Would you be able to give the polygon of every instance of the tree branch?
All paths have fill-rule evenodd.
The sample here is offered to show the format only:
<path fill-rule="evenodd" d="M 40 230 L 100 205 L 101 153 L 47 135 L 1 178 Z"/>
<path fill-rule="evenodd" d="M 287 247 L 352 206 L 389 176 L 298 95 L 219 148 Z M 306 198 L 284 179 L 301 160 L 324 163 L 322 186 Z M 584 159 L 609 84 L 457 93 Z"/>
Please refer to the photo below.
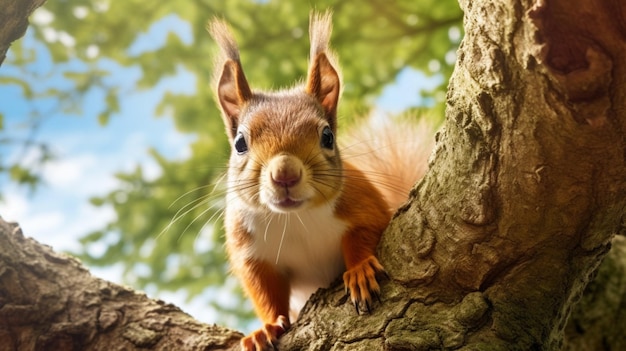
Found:
<path fill-rule="evenodd" d="M 172 305 L 159 300 L 149 299 L 146 295 L 94 277 L 76 260 L 66 255 L 54 253 L 50 248 L 23 236 L 19 226 L 0 221 L 0 350 L 107 350 L 148 348 L 154 350 L 235 350 L 242 334 L 217 326 L 209 326 L 198 322 Z"/>
<path fill-rule="evenodd" d="M 290 331 L 281 340 L 280 350 L 475 349 L 503 350 L 556 349 L 578 350 L 596 346 L 624 349 L 624 282 L 626 239 L 614 235 L 625 231 L 626 187 L 626 44 L 626 4 L 616 0 L 595 1 L 571 0 L 519 1 L 463 0 L 466 33 L 448 92 L 447 119 L 440 134 L 428 174 L 413 191 L 411 201 L 397 213 L 381 242 L 379 256 L 393 279 L 382 284 L 383 302 L 369 315 L 357 316 L 338 281 L 331 289 L 315 293 Z M 0 350 L 46 350 L 177 349 L 194 350 L 235 349 L 242 334 L 214 326 L 202 325 L 173 306 L 91 276 L 77 261 L 24 237 L 18 227 L 0 220 Z M 26 17 L 39 2 L 0 1 L 0 23 L 7 23 L 0 34 L 0 63 L 10 42 L 24 33 Z M 586 286 L 588 291 L 566 328 L 568 317 Z M 596 283 L 587 285 L 606 255 Z"/>
<path fill-rule="evenodd" d="M 20 1 L 10 0 L 0 0 L 0 7 L 2 10 L 0 13 L 0 23 L 3 23 L 0 27 L 0 65 L 1 65 L 12 42 L 22 37 L 26 31 L 28 24 L 28 18 L 34 10 L 42 5 L 46 0 L 24 0 Z"/>
<path fill-rule="evenodd" d="M 288 349 L 382 349 L 423 349 L 558 350 L 563 345 L 565 325 L 572 309 L 609 249 L 612 237 L 623 229 L 626 200 L 626 113 L 626 50 L 623 22 L 626 3 L 609 0 L 592 2 L 563 0 L 510 2 L 488 1 L 461 1 L 465 14 L 465 36 L 459 50 L 457 64 L 449 85 L 445 126 L 439 134 L 429 172 L 413 192 L 411 201 L 397 213 L 380 243 L 380 258 L 393 280 L 382 287 L 383 304 L 370 316 L 356 316 L 343 302 L 339 288 L 316 297 L 317 305 L 305 307 L 293 333 L 287 333 L 281 345 Z"/>

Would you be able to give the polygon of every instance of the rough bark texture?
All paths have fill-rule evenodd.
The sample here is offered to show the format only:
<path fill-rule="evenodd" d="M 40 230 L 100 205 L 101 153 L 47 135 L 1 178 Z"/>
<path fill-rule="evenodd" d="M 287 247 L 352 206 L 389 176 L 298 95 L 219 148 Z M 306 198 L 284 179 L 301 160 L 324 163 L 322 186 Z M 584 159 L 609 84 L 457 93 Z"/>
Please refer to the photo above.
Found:
<path fill-rule="evenodd" d="M 370 316 L 356 316 L 339 289 L 320 297 L 316 306 L 309 305 L 295 329 L 282 340 L 285 349 L 367 350 L 371 349 L 424 350 L 432 349 L 559 350 L 564 345 L 564 331 L 569 314 L 606 253 L 615 234 L 623 231 L 626 196 L 625 140 L 626 122 L 626 2 L 614 0 L 592 1 L 553 0 L 537 1 L 466 1 L 461 2 L 465 15 L 465 34 L 448 92 L 447 119 L 439 137 L 428 174 L 412 193 L 412 201 L 400 210 L 387 231 L 380 246 L 380 258 L 393 280 L 383 287 L 384 303 Z M 576 333 L 590 332 L 589 320 L 575 324 L 568 340 L 568 349 L 590 349 Z M 602 336 L 593 342 L 615 350 L 624 343 L 623 331 L 610 337 Z M 612 299 L 623 305 L 623 292 Z"/>
<path fill-rule="evenodd" d="M 136 350 L 140 349 L 163 350 L 236 350 L 241 334 L 215 326 L 201 325 L 175 307 L 93 277 L 75 259 L 54 253 L 50 248 L 24 237 L 16 225 L 0 221 L 0 336 L 0 350 Z M 464 336 L 473 321 L 487 310 L 477 294 L 471 294 L 460 304 L 451 308 L 445 304 L 422 306 L 387 284 L 384 291 L 386 295 L 383 306 L 378 306 L 371 316 L 356 316 L 340 286 L 332 290 L 318 293 L 288 337 L 290 344 L 280 349 L 303 350 L 318 350 L 339 349 L 354 350 L 403 349 L 411 350 L 430 349 L 423 345 L 446 345 L 449 349 L 464 342 Z M 616 236 L 613 248 L 604 261 L 597 277 L 588 287 L 567 328 L 568 340 L 565 350 L 622 350 L 626 348 L 626 337 L 622 331 L 626 321 L 626 238 Z M 329 317 L 329 311 L 338 319 L 319 321 L 319 317 Z M 391 333 L 397 336 L 384 338 Z"/>
<path fill-rule="evenodd" d="M 234 350 L 243 334 L 217 326 L 209 326 L 196 321 L 173 305 L 147 298 L 144 294 L 135 292 L 129 289 L 94 277 L 76 260 L 66 255 L 54 253 L 50 248 L 23 236 L 18 226 L 0 221 L 0 351 L 61 350 L 137 350 L 141 349 L 162 350 Z"/>
<path fill-rule="evenodd" d="M 625 350 L 623 327 L 626 323 L 626 240 L 617 234 L 625 232 L 626 178 L 625 160 L 626 100 L 626 3 L 620 0 L 550 0 L 524 1 L 462 0 L 467 32 L 458 54 L 459 59 L 449 87 L 447 115 L 427 176 L 414 190 L 411 201 L 399 211 L 380 245 L 380 258 L 392 277 L 382 285 L 383 300 L 370 315 L 357 316 L 339 284 L 316 294 L 303 311 L 300 319 L 281 340 L 281 350 L 424 350 L 433 349 L 486 350 Z M 115 350 L 120 349 L 191 350 L 233 348 L 241 334 L 200 324 L 173 306 L 92 277 L 78 262 L 24 237 L 16 226 L 0 222 L 0 350 Z M 13 39 L 23 32 L 26 16 L 39 2 L 0 0 L 0 59 Z M 596 281 L 587 286 L 604 256 Z M 587 285 L 586 292 L 579 305 L 574 305 Z M 4 19 L 15 12 L 19 18 Z"/>
<path fill-rule="evenodd" d="M 565 331 L 565 343 L 563 349 L 569 351 L 626 350 L 626 238 L 622 236 L 616 236 L 613 241 L 613 246 L 602 263 L 594 280 L 589 283 L 580 302 L 574 307 Z"/>

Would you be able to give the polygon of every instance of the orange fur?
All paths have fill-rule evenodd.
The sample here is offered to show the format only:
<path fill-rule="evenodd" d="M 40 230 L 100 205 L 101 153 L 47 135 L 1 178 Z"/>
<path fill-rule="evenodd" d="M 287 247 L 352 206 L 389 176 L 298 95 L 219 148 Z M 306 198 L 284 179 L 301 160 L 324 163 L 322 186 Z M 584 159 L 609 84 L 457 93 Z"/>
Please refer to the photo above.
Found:
<path fill-rule="evenodd" d="M 417 120 L 411 116 L 381 118 L 381 116 L 373 116 L 361 121 L 359 125 L 349 130 L 341 139 L 342 153 L 343 159 L 357 165 L 359 169 L 382 194 L 390 210 L 394 211 L 407 200 L 409 192 L 417 180 L 422 178 L 428 167 L 427 161 L 434 145 L 434 136 L 435 127 L 428 119 L 424 118 Z"/>
<path fill-rule="evenodd" d="M 228 236 L 227 249 L 232 263 L 231 267 L 234 273 L 241 279 L 244 290 L 253 303 L 256 313 L 263 323 L 263 327 L 242 339 L 241 344 L 245 350 L 264 350 L 277 341 L 278 337 L 284 333 L 289 326 L 289 283 L 285 276 L 279 272 L 269 263 L 265 261 L 250 259 L 243 256 L 241 248 L 246 246 L 251 237 L 250 233 L 246 232 L 243 225 L 236 219 L 226 218 Z"/>
<path fill-rule="evenodd" d="M 287 316 L 289 312 L 289 285 L 287 279 L 269 263 L 264 261 L 251 259 L 241 258 L 238 265 L 233 265 L 233 270 L 241 277 L 244 289 L 251 298 L 258 316 L 263 322 L 274 322 L 280 315 Z M 229 248 L 231 255 L 237 256 L 233 251 L 236 251 L 240 248 L 236 246 Z M 243 235 L 250 236 L 249 232 Z"/>
<path fill-rule="evenodd" d="M 390 220 L 391 214 L 389 207 L 382 194 L 363 173 L 348 162 L 344 162 L 344 171 L 348 174 L 345 178 L 344 189 L 337 203 L 336 215 L 351 223 L 342 240 L 342 252 L 346 267 L 346 271 L 343 276 L 345 288 L 350 292 L 351 299 L 358 311 L 360 302 L 364 302 L 368 311 L 372 301 L 372 294 L 378 295 L 380 291 L 376 278 L 376 274 L 385 271 L 374 255 L 382 233 Z"/>
<path fill-rule="evenodd" d="M 270 350 L 296 317 L 304 302 L 317 288 L 327 286 L 343 272 L 344 284 L 357 311 L 364 306 L 369 311 L 373 298 L 381 294 L 376 275 L 385 271 L 375 255 L 376 248 L 396 206 L 407 197 L 408 189 L 423 172 L 424 159 L 403 158 L 405 150 L 392 143 L 384 147 L 364 141 L 351 149 L 359 155 L 346 161 L 341 157 L 335 138 L 337 130 L 337 105 L 341 88 L 341 81 L 334 57 L 327 49 L 331 30 L 330 13 L 311 15 L 311 60 L 306 83 L 302 86 L 276 92 L 261 93 L 251 91 L 243 71 L 235 41 L 223 21 L 215 21 L 208 26 L 223 51 L 216 71 L 217 95 L 232 150 L 229 166 L 225 215 L 226 245 L 233 272 L 239 277 L 246 292 L 253 302 L 257 314 L 264 326 L 241 340 L 243 350 Z M 384 161 L 411 161 L 390 167 Z M 418 172 L 406 172 L 404 168 L 417 168 Z M 385 142 L 397 141 L 390 136 Z M 399 186 L 396 177 L 404 181 Z"/>
<path fill-rule="evenodd" d="M 367 178 L 364 173 L 348 162 L 344 162 L 344 171 L 347 175 L 345 177 L 344 189 L 339 197 L 335 213 L 338 217 L 348 221 L 351 225 L 341 241 L 347 270 L 351 268 L 375 253 L 381 234 L 390 220 L 391 213 L 381 193 Z"/>
<path fill-rule="evenodd" d="M 252 300 L 258 316 L 264 323 L 264 327 L 247 338 L 253 340 L 258 339 L 257 344 L 264 344 L 275 342 L 278 338 L 289 326 L 288 314 L 289 312 L 289 284 L 286 278 L 271 265 L 271 263 L 255 260 L 246 260 L 238 272 L 244 284 L 244 288 Z M 245 339 L 242 343 L 249 343 Z"/>

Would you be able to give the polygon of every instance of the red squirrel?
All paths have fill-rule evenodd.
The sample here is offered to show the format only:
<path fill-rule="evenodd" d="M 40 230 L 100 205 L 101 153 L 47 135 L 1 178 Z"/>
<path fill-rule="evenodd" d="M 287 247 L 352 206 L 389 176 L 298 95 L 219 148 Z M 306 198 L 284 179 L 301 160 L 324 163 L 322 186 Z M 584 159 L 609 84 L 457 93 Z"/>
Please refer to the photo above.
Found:
<path fill-rule="evenodd" d="M 376 248 L 396 206 L 407 198 L 408 188 L 418 179 L 400 179 L 406 183 L 400 200 L 389 192 L 389 180 L 373 164 L 369 173 L 341 157 L 337 142 L 337 109 L 341 85 L 336 62 L 328 47 L 331 30 L 331 13 L 312 14 L 310 20 L 310 62 L 306 83 L 294 88 L 270 92 L 252 91 L 243 71 L 236 42 L 223 20 L 214 20 L 207 26 L 222 51 L 216 69 L 216 92 L 232 151 L 228 167 L 226 205 L 224 216 L 227 250 L 232 270 L 238 276 L 264 326 L 241 340 L 243 350 L 269 350 L 287 329 L 311 294 L 321 287 L 326 287 L 342 273 L 345 287 L 358 313 L 360 308 L 369 310 L 373 299 L 379 296 L 380 288 L 376 276 L 385 271 L 375 255 Z M 378 155 L 373 163 L 388 162 Z M 415 163 L 413 168 L 423 173 Z"/>

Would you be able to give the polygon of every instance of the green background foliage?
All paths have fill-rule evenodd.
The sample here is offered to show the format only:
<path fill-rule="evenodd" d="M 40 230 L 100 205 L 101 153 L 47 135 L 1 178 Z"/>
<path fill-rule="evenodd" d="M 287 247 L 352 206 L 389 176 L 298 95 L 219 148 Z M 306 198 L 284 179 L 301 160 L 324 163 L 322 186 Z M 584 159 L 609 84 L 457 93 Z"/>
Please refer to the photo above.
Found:
<path fill-rule="evenodd" d="M 135 287 L 150 290 L 185 291 L 189 299 L 199 296 L 221 312 L 218 322 L 240 327 L 253 316 L 245 305 L 238 286 L 228 274 L 220 220 L 223 189 L 217 184 L 225 169 L 228 146 L 210 85 L 213 58 L 217 48 L 205 30 L 206 21 L 213 16 L 221 17 L 230 23 L 239 43 L 244 69 L 253 88 L 266 89 L 289 86 L 306 76 L 308 49 L 308 16 L 310 9 L 334 9 L 334 28 L 332 43 L 341 63 L 344 85 L 339 114 L 343 127 L 356 117 L 367 114 L 373 101 L 387 84 L 391 84 L 401 70 L 408 67 L 432 74 L 442 74 L 446 83 L 452 69 L 453 54 L 460 39 L 450 33 L 461 31 L 462 13 L 454 0 L 286 1 L 200 0 L 149 2 L 141 1 L 67 0 L 46 2 L 44 9 L 55 15 L 50 23 L 31 25 L 37 39 L 46 49 L 55 65 L 55 72 L 65 78 L 65 85 L 44 87 L 35 85 L 36 73 L 24 72 L 19 76 L 1 78 L 0 84 L 17 84 L 27 99 L 55 98 L 64 110 L 80 114 L 85 96 L 96 87 L 105 92 L 100 98 L 107 104 L 97 118 L 104 125 L 123 108 L 124 93 L 129 90 L 152 89 L 182 69 L 195 77 L 193 92 L 168 92 L 156 110 L 144 113 L 171 117 L 180 131 L 196 135 L 189 159 L 170 161 L 153 149 L 152 154 L 163 172 L 157 179 L 147 179 L 141 167 L 130 173 L 118 174 L 122 186 L 105 196 L 91 200 L 95 206 L 113 206 L 117 218 L 99 231 L 88 233 L 81 239 L 84 248 L 74 253 L 89 266 L 106 266 L 123 263 L 126 282 Z M 171 31 L 162 45 L 136 50 L 134 44 L 163 18 L 172 15 L 189 25 L 192 37 L 190 41 Z M 36 170 L 17 164 L 0 163 L 0 172 L 9 172 L 14 181 L 33 185 L 37 183 Z M 135 84 L 130 86 L 114 85 L 107 78 L 111 71 L 119 67 L 137 68 L 141 73 Z M 16 67 L 33 61 L 35 53 L 24 49 L 18 41 L 11 49 Z M 51 40 L 46 32 L 49 28 L 71 35 L 75 41 L 70 49 L 60 40 Z M 442 112 L 445 84 L 429 94 L 436 103 L 432 108 Z M 95 255 L 89 248 L 103 242 L 107 244 L 105 253 Z M 231 297 L 228 304 L 216 297 L 225 293 Z M 34 115 L 33 124 L 44 116 Z M 5 144 L 18 141 L 3 138 Z"/>

